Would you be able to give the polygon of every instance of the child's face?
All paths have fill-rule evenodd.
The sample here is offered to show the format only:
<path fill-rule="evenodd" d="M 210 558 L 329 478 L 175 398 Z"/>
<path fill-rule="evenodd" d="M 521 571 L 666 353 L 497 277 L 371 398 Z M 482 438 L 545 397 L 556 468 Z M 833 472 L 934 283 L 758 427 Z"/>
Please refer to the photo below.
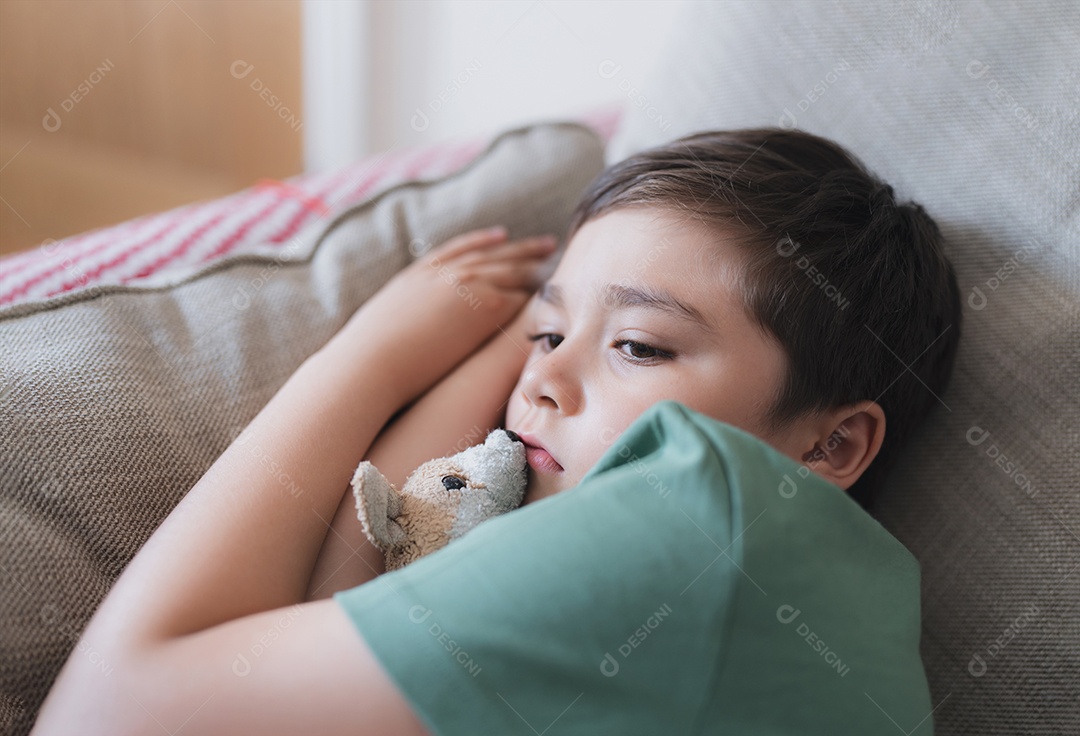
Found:
<path fill-rule="evenodd" d="M 585 224 L 575 234 L 552 276 L 530 305 L 534 317 L 530 334 L 549 335 L 532 343 L 530 355 L 507 405 L 506 426 L 543 446 L 561 469 L 544 466 L 543 454 L 529 449 L 529 483 L 526 504 L 574 486 L 637 416 L 658 400 L 669 399 L 753 433 L 794 457 L 797 451 L 786 437 L 766 436 L 761 419 L 777 392 L 787 360 L 780 345 L 751 322 L 742 305 L 736 278 L 741 261 L 735 247 L 691 221 L 659 209 L 635 208 L 612 211 Z M 653 298 L 676 301 L 701 317 L 703 323 Z"/>

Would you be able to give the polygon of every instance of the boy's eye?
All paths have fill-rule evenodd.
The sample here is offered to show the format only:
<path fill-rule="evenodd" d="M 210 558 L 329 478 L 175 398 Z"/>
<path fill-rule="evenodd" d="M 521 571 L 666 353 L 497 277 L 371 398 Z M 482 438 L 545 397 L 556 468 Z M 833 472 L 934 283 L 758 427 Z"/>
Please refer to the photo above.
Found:
<path fill-rule="evenodd" d="M 641 362 L 650 362 L 656 360 L 661 360 L 671 358 L 672 354 L 641 342 L 623 339 L 616 342 L 614 346 L 618 348 L 629 347 L 628 351 L 623 351 L 628 357 Z"/>
<path fill-rule="evenodd" d="M 551 349 L 555 348 L 564 339 L 563 336 L 553 333 L 541 333 L 539 334 L 531 335 L 527 338 L 532 342 L 536 342 L 544 339 L 544 347 Z"/>
<path fill-rule="evenodd" d="M 616 341 L 613 346 L 621 351 L 624 356 L 634 362 L 649 364 L 673 358 L 671 353 L 641 342 L 623 339 Z M 563 336 L 553 333 L 540 333 L 527 337 L 532 342 L 543 341 L 544 349 L 551 350 L 558 346 L 563 340 Z M 624 346 L 629 350 L 623 350 Z"/>

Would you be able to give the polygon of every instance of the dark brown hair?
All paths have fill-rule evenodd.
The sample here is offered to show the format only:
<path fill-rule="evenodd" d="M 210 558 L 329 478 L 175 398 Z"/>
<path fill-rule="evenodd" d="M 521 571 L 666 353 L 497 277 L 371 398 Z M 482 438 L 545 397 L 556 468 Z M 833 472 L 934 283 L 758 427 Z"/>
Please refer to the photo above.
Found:
<path fill-rule="evenodd" d="M 746 256 L 741 274 L 744 303 L 751 318 L 782 345 L 788 359 L 786 376 L 765 420 L 770 431 L 781 429 L 800 417 L 868 400 L 876 401 L 886 414 L 886 435 L 878 455 L 849 492 L 865 509 L 870 507 L 883 473 L 895 462 L 898 451 L 938 401 L 949 380 L 960 335 L 961 313 L 959 289 L 937 225 L 919 204 L 898 202 L 893 190 L 835 142 L 797 130 L 751 129 L 699 133 L 638 153 L 607 168 L 588 188 L 572 218 L 567 240 L 586 222 L 616 209 L 655 206 L 699 221 L 721 236 L 734 239 Z"/>

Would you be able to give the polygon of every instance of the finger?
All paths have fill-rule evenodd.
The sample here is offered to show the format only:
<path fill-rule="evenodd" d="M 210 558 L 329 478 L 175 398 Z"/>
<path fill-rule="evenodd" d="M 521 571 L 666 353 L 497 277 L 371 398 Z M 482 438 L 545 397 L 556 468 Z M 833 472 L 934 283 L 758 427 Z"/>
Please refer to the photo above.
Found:
<path fill-rule="evenodd" d="M 490 284 L 504 290 L 522 290 L 535 291 L 539 286 L 541 281 L 540 275 L 546 261 L 533 259 L 528 261 L 515 262 L 511 261 L 477 264 L 468 269 L 468 280 L 476 279 Z"/>
<path fill-rule="evenodd" d="M 470 252 L 461 256 L 459 261 L 463 265 L 468 265 L 490 261 L 517 260 L 537 258 L 542 258 L 556 251 L 558 247 L 558 238 L 553 235 L 543 235 L 508 242 Z"/>
<path fill-rule="evenodd" d="M 456 270 L 465 278 L 480 281 L 489 281 L 500 287 L 521 287 L 528 283 L 535 283 L 539 286 L 541 279 L 536 277 L 538 272 L 550 268 L 555 254 L 549 253 L 537 253 L 528 258 L 510 258 L 481 260 L 475 263 L 457 265 Z"/>
<path fill-rule="evenodd" d="M 454 237 L 433 249 L 431 253 L 444 260 L 450 259 L 479 248 L 504 241 L 508 234 L 506 228 L 502 226 L 470 231 Z"/>

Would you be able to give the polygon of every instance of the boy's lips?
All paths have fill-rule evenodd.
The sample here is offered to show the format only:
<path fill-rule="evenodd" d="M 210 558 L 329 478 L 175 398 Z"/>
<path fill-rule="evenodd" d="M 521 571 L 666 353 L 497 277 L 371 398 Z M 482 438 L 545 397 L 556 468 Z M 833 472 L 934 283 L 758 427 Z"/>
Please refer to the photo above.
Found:
<path fill-rule="evenodd" d="M 549 473 L 563 472 L 563 467 L 557 462 L 546 448 L 533 436 L 526 433 L 516 432 L 526 447 L 526 456 L 529 466 L 538 472 Z"/>

